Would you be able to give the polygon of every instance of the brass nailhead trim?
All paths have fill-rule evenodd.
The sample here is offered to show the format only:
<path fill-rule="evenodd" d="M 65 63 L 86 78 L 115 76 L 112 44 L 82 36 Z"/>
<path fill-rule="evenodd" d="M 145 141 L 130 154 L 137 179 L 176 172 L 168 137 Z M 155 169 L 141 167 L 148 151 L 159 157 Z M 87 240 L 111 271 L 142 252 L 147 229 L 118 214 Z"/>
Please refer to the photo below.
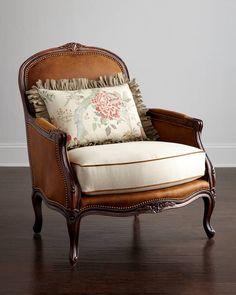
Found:
<path fill-rule="evenodd" d="M 183 200 L 189 197 L 190 196 L 195 194 L 201 191 L 205 190 L 209 190 L 209 188 L 202 188 L 200 189 L 195 191 L 190 195 L 187 196 L 183 198 L 175 198 L 169 199 L 165 198 L 157 199 L 157 198 L 145 201 L 140 203 L 136 205 L 124 207 L 107 206 L 103 205 L 90 205 L 86 206 L 79 210 L 80 212 L 90 208 L 94 208 L 109 209 L 126 210 L 131 209 L 135 209 L 143 206 L 144 205 L 158 200 L 158 202 L 170 200 L 172 201 Z"/>

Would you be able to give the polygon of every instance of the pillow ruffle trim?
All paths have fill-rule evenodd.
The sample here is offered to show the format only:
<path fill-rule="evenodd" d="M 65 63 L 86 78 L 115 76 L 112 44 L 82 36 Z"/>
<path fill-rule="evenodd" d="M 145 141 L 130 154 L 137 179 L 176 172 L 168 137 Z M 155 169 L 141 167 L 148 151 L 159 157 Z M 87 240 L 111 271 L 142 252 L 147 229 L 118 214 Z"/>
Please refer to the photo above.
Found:
<path fill-rule="evenodd" d="M 38 89 L 59 90 L 71 91 L 75 90 L 117 86 L 127 83 L 129 86 L 132 93 L 143 128 L 148 140 L 157 140 L 159 136 L 156 130 L 152 125 L 150 117 L 146 115 L 148 110 L 144 104 L 139 86 L 134 79 L 130 81 L 127 76 L 120 72 L 116 74 L 108 76 L 101 76 L 96 80 L 92 80 L 85 78 L 62 79 L 56 80 L 52 79 L 48 79 L 43 82 L 42 80 L 38 80 L 34 86 L 30 90 L 26 91 L 27 96 L 30 103 L 35 111 L 35 117 L 42 117 L 46 119 L 50 122 L 50 118 L 43 100 L 39 94 Z M 103 142 L 103 144 L 114 143 L 112 140 L 107 142 Z M 102 144 L 100 143 L 88 143 L 87 145 Z M 132 140 L 141 140 L 133 138 Z M 118 142 L 123 142 L 122 140 Z"/>

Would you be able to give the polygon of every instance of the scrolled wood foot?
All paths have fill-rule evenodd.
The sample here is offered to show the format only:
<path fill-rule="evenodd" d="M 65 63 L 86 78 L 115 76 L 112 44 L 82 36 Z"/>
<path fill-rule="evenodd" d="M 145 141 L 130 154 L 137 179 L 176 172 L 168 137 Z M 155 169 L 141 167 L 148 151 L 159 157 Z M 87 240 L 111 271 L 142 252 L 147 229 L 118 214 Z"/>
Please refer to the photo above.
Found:
<path fill-rule="evenodd" d="M 215 201 L 214 194 L 212 194 L 207 197 L 203 197 L 204 205 L 204 209 L 203 226 L 205 231 L 209 239 L 213 238 L 215 234 L 215 230 L 213 228 L 210 223 L 211 216 L 214 209 L 215 203 Z"/>
<path fill-rule="evenodd" d="M 80 223 L 80 219 L 76 219 L 78 220 L 72 221 L 68 220 L 67 223 L 68 230 L 70 241 L 70 245 L 69 258 L 71 266 L 73 267 L 77 264 L 79 255 L 78 244 L 79 237 Z"/>
<path fill-rule="evenodd" d="M 36 233 L 40 233 L 42 228 L 42 199 L 38 192 L 33 191 L 32 194 L 32 199 L 33 207 L 35 215 L 35 222 L 33 228 L 34 232 Z"/>

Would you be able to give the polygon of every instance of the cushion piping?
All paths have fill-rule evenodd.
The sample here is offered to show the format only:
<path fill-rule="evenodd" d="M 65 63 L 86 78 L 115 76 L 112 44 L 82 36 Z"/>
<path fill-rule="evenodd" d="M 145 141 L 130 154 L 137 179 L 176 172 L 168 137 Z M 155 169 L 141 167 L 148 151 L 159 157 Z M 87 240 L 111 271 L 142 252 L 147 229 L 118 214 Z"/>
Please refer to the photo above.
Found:
<path fill-rule="evenodd" d="M 138 163 L 142 163 L 155 161 L 167 159 L 171 158 L 175 158 L 183 156 L 186 156 L 199 153 L 204 153 L 204 151 L 198 151 L 194 152 L 188 153 L 172 156 L 166 157 L 154 159 L 147 160 L 143 160 L 130 162 L 114 163 L 104 164 L 93 164 L 83 165 L 79 163 L 76 163 L 72 161 L 69 162 L 75 165 L 77 165 L 81 167 L 91 167 L 108 166 L 125 165 Z"/>

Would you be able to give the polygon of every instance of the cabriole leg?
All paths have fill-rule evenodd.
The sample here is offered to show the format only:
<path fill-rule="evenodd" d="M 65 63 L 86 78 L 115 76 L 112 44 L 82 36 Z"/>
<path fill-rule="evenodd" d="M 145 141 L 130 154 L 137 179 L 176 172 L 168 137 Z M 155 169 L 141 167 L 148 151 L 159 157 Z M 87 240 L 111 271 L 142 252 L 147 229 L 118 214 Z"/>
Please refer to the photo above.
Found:
<path fill-rule="evenodd" d="M 33 228 L 34 232 L 36 233 L 40 233 L 42 228 L 42 199 L 40 195 L 36 192 L 33 190 L 32 195 L 32 199 L 33 207 L 35 215 L 35 222 Z"/>
<path fill-rule="evenodd" d="M 78 245 L 79 236 L 80 224 L 80 218 L 76 219 L 78 220 L 73 221 L 67 220 L 67 224 L 70 241 L 70 248 L 69 257 L 71 265 L 74 266 L 77 264 L 79 254 Z"/>
<path fill-rule="evenodd" d="M 209 239 L 215 236 L 215 231 L 211 225 L 210 222 L 211 217 L 215 204 L 215 199 L 213 194 L 211 194 L 211 195 L 207 197 L 203 197 L 204 205 L 204 209 L 203 226 L 205 231 Z"/>

